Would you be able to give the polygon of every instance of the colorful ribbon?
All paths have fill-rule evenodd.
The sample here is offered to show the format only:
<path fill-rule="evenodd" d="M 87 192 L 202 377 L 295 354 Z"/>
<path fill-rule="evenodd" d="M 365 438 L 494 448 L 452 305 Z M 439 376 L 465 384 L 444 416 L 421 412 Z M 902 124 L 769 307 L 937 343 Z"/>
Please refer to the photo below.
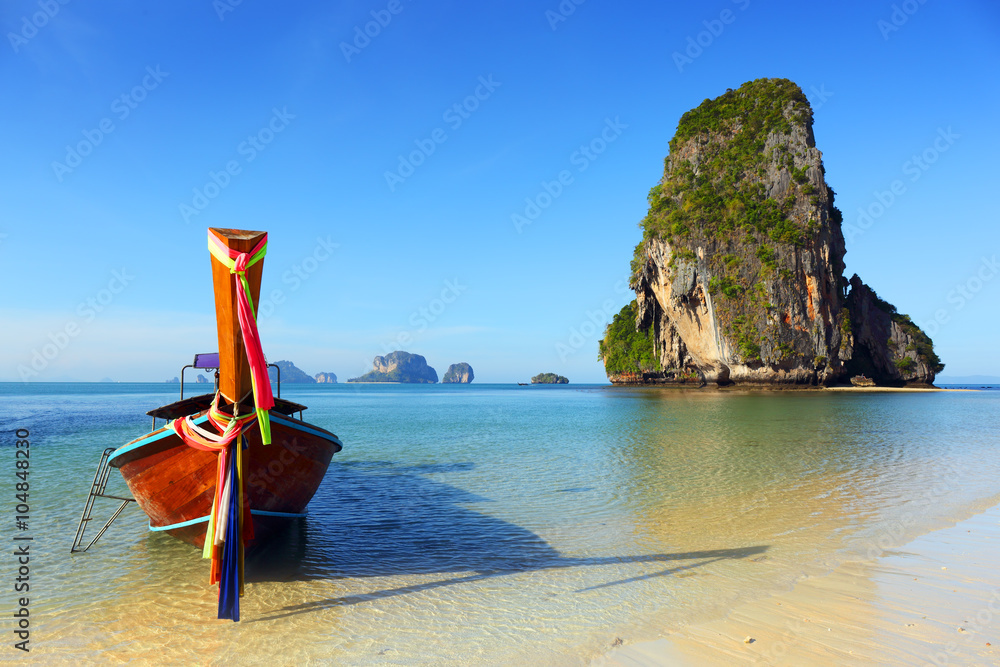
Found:
<path fill-rule="evenodd" d="M 209 422 L 221 433 L 215 434 L 194 424 L 194 414 L 171 421 L 168 425 L 173 430 L 190 446 L 199 450 L 218 452 L 229 444 L 259 416 L 254 412 L 241 415 L 229 415 L 219 410 L 219 404 L 221 393 L 217 391 L 208 413 Z"/>
<path fill-rule="evenodd" d="M 263 445 L 271 444 L 269 411 L 274 405 L 265 359 L 261 347 L 246 271 L 266 255 L 267 234 L 250 253 L 245 253 L 229 249 L 213 233 L 208 233 L 208 246 L 213 257 L 227 267 L 236 278 L 237 314 L 250 368 L 255 411 L 241 415 L 235 413 L 239 398 L 234 396 L 234 415 L 228 415 L 219 408 L 221 392 L 217 390 L 208 414 L 209 422 L 220 432 L 216 433 L 195 424 L 192 415 L 171 421 L 169 425 L 188 447 L 217 453 L 216 487 L 206 533 L 203 556 L 212 560 L 210 584 L 219 584 L 218 618 L 239 621 L 239 598 L 244 594 L 244 545 L 253 538 L 253 524 L 244 484 L 243 451 L 249 446 L 244 432 L 256 421 L 259 425 Z"/>
<path fill-rule="evenodd" d="M 218 409 L 221 393 L 217 392 L 208 413 L 209 420 L 221 433 L 215 434 L 194 424 L 193 416 L 172 420 L 168 425 L 189 447 L 217 453 L 217 470 L 215 492 L 209 517 L 202 557 L 212 559 L 210 584 L 220 584 L 218 618 L 239 621 L 239 598 L 244 593 L 244 545 L 254 538 L 253 524 L 244 484 L 244 470 L 243 451 L 249 446 L 244 432 L 258 417 L 256 412 L 230 416 Z"/>
<path fill-rule="evenodd" d="M 266 253 L 267 245 L 266 233 L 256 247 L 247 254 L 227 247 L 214 234 L 208 232 L 208 247 L 212 255 L 225 266 L 236 276 L 237 294 L 237 312 L 243 339 L 251 372 L 251 381 L 257 414 L 263 445 L 271 444 L 269 416 L 268 410 L 275 406 L 267 372 L 266 361 L 263 354 L 257 329 L 255 309 L 250 297 L 250 290 L 246 275 L 246 270 L 261 260 Z"/>

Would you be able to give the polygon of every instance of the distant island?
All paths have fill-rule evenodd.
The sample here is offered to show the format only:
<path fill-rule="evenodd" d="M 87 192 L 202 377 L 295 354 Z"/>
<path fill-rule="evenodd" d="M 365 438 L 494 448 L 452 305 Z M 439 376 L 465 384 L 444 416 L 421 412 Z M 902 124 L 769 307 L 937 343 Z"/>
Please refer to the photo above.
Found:
<path fill-rule="evenodd" d="M 609 379 L 615 384 L 820 385 L 846 384 L 851 377 L 864 376 L 878 385 L 930 386 L 944 367 L 926 333 L 856 276 L 845 277 L 843 215 L 834 203 L 834 190 L 825 182 L 825 169 L 813 135 L 813 111 L 801 88 L 787 79 L 757 79 L 705 102 L 682 116 L 670 144 L 663 176 L 648 194 L 649 210 L 641 223 L 642 238 L 634 250 L 630 284 L 637 297 L 614 317 L 598 347 Z"/>
<path fill-rule="evenodd" d="M 273 363 L 280 369 L 280 378 L 282 384 L 289 383 L 316 383 L 317 380 L 300 369 L 295 366 L 293 362 L 286 360 L 281 360 Z M 272 382 L 277 382 L 277 371 L 273 368 L 268 367 L 268 373 Z"/>
<path fill-rule="evenodd" d="M 286 360 L 281 360 L 273 363 L 280 369 L 281 383 L 299 383 L 303 384 L 322 383 L 337 383 L 337 376 L 331 372 L 323 372 L 319 373 L 314 376 L 309 375 L 297 367 L 293 362 Z M 268 369 L 269 376 L 272 382 L 277 382 L 277 371 L 273 368 Z"/>
<path fill-rule="evenodd" d="M 319 373 L 313 378 L 297 367 L 291 361 L 285 360 L 281 360 L 273 363 L 281 370 L 281 383 L 314 383 L 318 382 L 331 383 L 336 383 L 337 379 L 335 373 Z M 277 383 L 278 372 L 275 368 L 269 367 L 268 373 L 271 383 Z M 214 380 L 198 373 L 195 383 L 204 383 L 213 382 Z M 180 383 L 179 377 L 175 377 L 165 382 L 169 383 Z"/>
<path fill-rule="evenodd" d="M 466 362 L 459 363 L 450 365 L 441 381 L 443 383 L 471 383 L 474 378 L 473 368 Z"/>
<path fill-rule="evenodd" d="M 568 384 L 569 380 L 565 377 L 554 373 L 542 373 L 531 378 L 531 384 Z"/>
<path fill-rule="evenodd" d="M 426 359 L 422 356 L 403 351 L 395 351 L 383 356 L 375 356 L 373 363 L 373 370 L 359 377 L 349 379 L 348 382 L 434 383 L 438 382 L 438 376 L 434 368 L 427 365 Z"/>

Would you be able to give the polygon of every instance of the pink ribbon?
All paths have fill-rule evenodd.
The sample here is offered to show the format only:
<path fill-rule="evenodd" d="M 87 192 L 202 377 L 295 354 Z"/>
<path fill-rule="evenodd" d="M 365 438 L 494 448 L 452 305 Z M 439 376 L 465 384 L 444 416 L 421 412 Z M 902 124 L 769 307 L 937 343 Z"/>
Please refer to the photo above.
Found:
<path fill-rule="evenodd" d="M 247 253 L 227 248 L 215 235 L 210 233 L 209 237 L 220 250 L 224 250 L 235 263 L 229 270 L 237 277 L 237 313 L 251 372 L 257 413 L 271 409 L 275 405 L 267 371 L 266 362 L 260 342 L 256 320 L 245 280 L 245 273 L 251 261 L 266 248 L 267 240 L 266 234 L 252 251 Z M 267 425 L 262 423 L 262 436 Z M 235 402 L 241 397 L 232 397 Z M 265 444 L 269 443 L 269 438 L 265 438 Z"/>

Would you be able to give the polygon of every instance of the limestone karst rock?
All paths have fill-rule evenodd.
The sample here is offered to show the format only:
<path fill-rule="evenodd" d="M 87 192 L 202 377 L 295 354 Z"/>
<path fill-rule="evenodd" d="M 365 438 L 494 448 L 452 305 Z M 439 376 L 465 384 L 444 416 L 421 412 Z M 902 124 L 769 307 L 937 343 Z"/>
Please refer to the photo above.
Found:
<path fill-rule="evenodd" d="M 682 116 L 666 159 L 664 176 L 649 194 L 649 208 L 632 265 L 631 285 L 637 295 L 633 306 L 624 308 L 609 327 L 599 351 L 610 379 L 619 383 L 692 382 L 783 384 L 834 384 L 862 370 L 881 384 L 930 384 L 942 367 L 929 338 L 904 315 L 877 297 L 856 278 L 849 283 L 844 277 L 845 243 L 833 190 L 826 184 L 821 152 L 815 147 L 811 108 L 800 88 L 786 79 L 758 79 L 706 102 Z"/>

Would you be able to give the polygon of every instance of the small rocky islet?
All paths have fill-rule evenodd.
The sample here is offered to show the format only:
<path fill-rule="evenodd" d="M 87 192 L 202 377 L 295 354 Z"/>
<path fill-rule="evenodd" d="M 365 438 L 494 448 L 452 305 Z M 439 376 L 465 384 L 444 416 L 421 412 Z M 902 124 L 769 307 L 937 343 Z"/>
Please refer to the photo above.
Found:
<path fill-rule="evenodd" d="M 381 382 L 404 383 L 438 383 L 438 376 L 436 370 L 428 365 L 424 356 L 403 351 L 395 351 L 383 356 L 376 356 L 373 361 L 373 370 L 356 378 L 349 379 L 348 382 Z M 474 378 L 472 366 L 465 362 L 450 365 L 441 383 L 470 383 Z"/>
<path fill-rule="evenodd" d="M 531 378 L 531 384 L 568 384 L 569 380 L 564 376 L 559 375 L 555 373 L 548 372 L 546 373 L 541 373 Z"/>
<path fill-rule="evenodd" d="M 402 351 L 395 351 L 383 356 L 376 356 L 373 361 L 373 369 L 364 375 L 349 379 L 349 383 L 358 382 L 425 383 L 435 383 L 439 380 L 436 370 L 428 365 L 424 356 Z"/>
<path fill-rule="evenodd" d="M 641 224 L 643 235 L 634 252 L 630 284 L 637 297 L 614 317 L 599 344 L 599 355 L 613 384 L 822 385 L 847 384 L 852 377 L 865 377 L 882 386 L 930 386 L 943 367 L 927 334 L 856 276 L 845 278 L 843 217 L 837 207 L 813 133 L 813 112 L 800 87 L 786 79 L 758 79 L 705 102 L 682 116 L 670 145 L 663 176 L 648 194 L 649 209 Z"/>
<path fill-rule="evenodd" d="M 474 378 L 474 373 L 470 364 L 464 362 L 450 365 L 440 382 L 444 383 L 471 383 Z"/>

